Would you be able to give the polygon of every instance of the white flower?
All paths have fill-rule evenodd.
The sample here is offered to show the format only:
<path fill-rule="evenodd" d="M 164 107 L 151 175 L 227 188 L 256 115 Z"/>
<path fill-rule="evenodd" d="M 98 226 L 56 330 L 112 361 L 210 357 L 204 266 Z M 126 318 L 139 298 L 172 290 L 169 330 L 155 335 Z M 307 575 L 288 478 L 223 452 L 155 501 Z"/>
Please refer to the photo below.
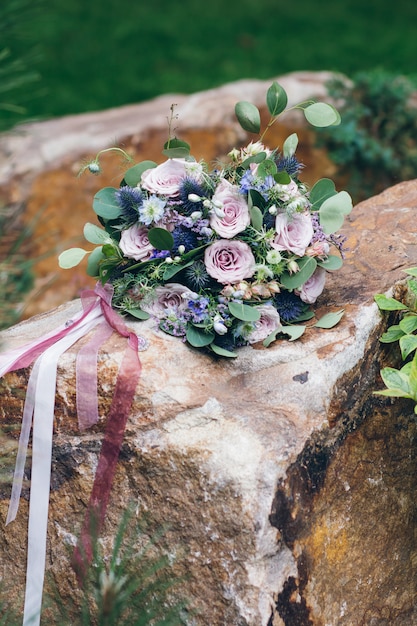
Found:
<path fill-rule="evenodd" d="M 162 219 L 164 215 L 164 210 L 167 202 L 163 200 L 155 195 L 151 195 L 149 198 L 144 200 L 142 205 L 139 209 L 139 213 L 140 221 L 144 224 L 148 226 L 153 222 L 156 223 Z"/>

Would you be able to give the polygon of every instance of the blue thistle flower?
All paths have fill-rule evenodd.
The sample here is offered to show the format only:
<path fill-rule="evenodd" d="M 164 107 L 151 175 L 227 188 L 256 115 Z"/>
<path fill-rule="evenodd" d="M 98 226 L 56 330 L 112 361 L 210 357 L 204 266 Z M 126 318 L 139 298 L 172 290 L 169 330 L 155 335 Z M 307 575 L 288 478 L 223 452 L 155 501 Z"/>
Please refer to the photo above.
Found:
<path fill-rule="evenodd" d="M 211 278 L 208 274 L 204 262 L 201 260 L 196 260 L 192 265 L 185 270 L 185 277 L 184 279 L 187 286 L 192 290 L 198 292 L 202 289 L 207 288 L 211 282 Z"/>
<path fill-rule="evenodd" d="M 297 295 L 292 292 L 285 291 L 278 294 L 274 297 L 274 305 L 278 312 L 282 321 L 286 323 L 290 323 L 296 320 L 306 309 L 306 305 Z"/>
<path fill-rule="evenodd" d="M 202 198 L 207 197 L 207 190 L 199 183 L 194 179 L 190 177 L 186 177 L 180 184 L 179 189 L 179 195 L 182 205 L 181 213 L 190 216 L 194 211 L 203 211 L 203 206 L 202 202 L 193 202 L 189 200 L 189 195 L 193 194 Z"/>
<path fill-rule="evenodd" d="M 171 234 L 172 234 L 174 241 L 173 252 L 175 253 L 180 245 L 184 246 L 186 252 L 187 252 L 197 247 L 198 243 L 197 234 L 191 230 L 180 225 L 175 227 Z"/>
<path fill-rule="evenodd" d="M 122 211 L 122 218 L 126 224 L 132 224 L 138 221 L 139 213 L 138 215 L 139 208 L 143 202 L 143 195 L 141 190 L 136 187 L 131 187 L 126 185 L 122 187 L 115 192 L 116 200 Z"/>
<path fill-rule="evenodd" d="M 281 156 L 277 159 L 276 164 L 278 171 L 285 171 L 290 177 L 297 176 L 299 171 L 305 166 L 299 162 L 295 155 L 291 155 L 293 156 L 285 157 Z"/>

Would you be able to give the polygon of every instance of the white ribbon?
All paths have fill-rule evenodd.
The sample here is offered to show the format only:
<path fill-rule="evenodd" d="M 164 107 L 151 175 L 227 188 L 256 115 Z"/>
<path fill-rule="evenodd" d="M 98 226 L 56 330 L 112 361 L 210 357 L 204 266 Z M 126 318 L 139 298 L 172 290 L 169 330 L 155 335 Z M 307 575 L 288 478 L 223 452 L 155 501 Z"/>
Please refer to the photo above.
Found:
<path fill-rule="evenodd" d="M 19 503 L 30 431 L 33 416 L 32 466 L 29 511 L 28 548 L 25 601 L 23 620 L 23 626 L 39 626 L 40 622 L 46 555 L 47 528 L 51 471 L 53 424 L 56 387 L 57 367 L 59 357 L 72 345 L 103 320 L 103 316 L 99 302 L 79 324 L 69 330 L 67 334 L 49 347 L 36 360 L 29 378 L 11 499 L 6 524 L 15 519 Z M 10 364 L 10 359 L 4 359 L 0 366 L 0 377 L 4 366 L 4 372 Z M 23 354 L 27 346 L 12 352 L 14 359 L 19 352 Z M 37 342 L 31 342 L 30 346 Z"/>

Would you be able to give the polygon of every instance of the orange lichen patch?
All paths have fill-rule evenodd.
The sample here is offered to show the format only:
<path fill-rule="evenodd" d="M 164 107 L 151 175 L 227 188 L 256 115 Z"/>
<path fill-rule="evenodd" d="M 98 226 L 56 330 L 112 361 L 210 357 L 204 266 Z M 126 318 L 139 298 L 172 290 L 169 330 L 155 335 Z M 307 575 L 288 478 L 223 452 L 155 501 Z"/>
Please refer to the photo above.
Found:
<path fill-rule="evenodd" d="M 311 535 L 307 538 L 306 545 L 311 559 L 316 563 L 318 563 L 325 559 L 330 567 L 340 566 L 348 555 L 349 549 L 348 533 L 342 525 L 340 520 L 332 521 L 323 516 L 316 520 L 314 525 L 311 530 Z"/>

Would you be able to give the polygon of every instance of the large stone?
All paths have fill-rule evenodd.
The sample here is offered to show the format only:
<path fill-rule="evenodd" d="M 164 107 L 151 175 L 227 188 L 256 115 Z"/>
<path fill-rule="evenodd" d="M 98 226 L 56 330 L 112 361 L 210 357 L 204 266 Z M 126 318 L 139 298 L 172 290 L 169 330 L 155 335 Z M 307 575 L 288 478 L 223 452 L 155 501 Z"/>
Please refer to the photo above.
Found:
<path fill-rule="evenodd" d="M 82 230 L 86 221 L 95 221 L 91 206 L 93 196 L 101 188 L 108 185 L 118 186 L 126 165 L 118 154 L 105 154 L 102 159 L 103 173 L 97 177 L 87 174 L 77 177 L 82 164 L 94 158 L 98 151 L 116 145 L 123 147 L 136 161 L 148 159 L 162 162 L 162 148 L 168 136 L 168 120 L 171 105 L 176 103 L 175 131 L 179 138 L 189 142 L 194 156 L 211 164 L 228 153 L 231 148 L 244 145 L 250 138 L 239 126 L 234 114 L 235 103 L 239 100 L 249 100 L 261 108 L 263 121 L 267 116 L 264 98 L 271 81 L 243 80 L 189 96 L 178 94 L 161 96 L 151 101 L 104 111 L 65 117 L 21 126 L 14 132 L 0 136 L 0 203 L 11 205 L 21 216 L 22 224 L 32 227 L 33 233 L 24 249 L 26 255 L 34 261 L 35 286 L 26 303 L 24 317 L 47 311 L 79 295 L 80 289 L 93 284 L 85 275 L 85 264 L 70 273 L 57 267 L 57 255 L 61 250 L 76 245 L 85 246 Z M 300 111 L 286 113 L 280 122 L 273 125 L 265 138 L 271 147 L 282 146 L 286 136 L 295 131 L 299 134 L 300 142 L 297 154 L 306 167 L 303 173 L 304 180 L 310 184 L 323 176 L 332 176 L 335 169 L 323 152 L 315 147 L 314 133 L 306 127 Z M 290 106 L 312 98 L 327 100 L 325 84 L 332 74 L 325 72 L 298 72 L 277 78 L 287 91 Z M 0 234 L 0 260 L 2 256 L 2 239 Z"/>
<path fill-rule="evenodd" d="M 324 310 L 346 309 L 341 323 L 332 330 L 311 329 L 297 342 L 279 341 L 267 350 L 258 345 L 241 349 L 236 361 L 217 360 L 189 348 L 176 339 L 157 332 L 150 322 L 131 322 L 132 329 L 149 339 L 149 348 L 140 354 L 143 370 L 128 424 L 103 535 L 104 545 L 108 545 L 127 502 L 135 502 L 138 516 L 146 515 L 150 537 L 163 527 L 168 529 L 157 543 L 173 557 L 172 577 L 188 574 L 182 591 L 196 612 L 187 624 L 218 626 L 409 626 L 416 624 L 416 452 L 417 430 L 412 403 L 404 401 L 392 403 L 372 395 L 382 384 L 377 374 L 393 355 L 378 342 L 387 321 L 380 315 L 373 300 L 374 293 L 386 291 L 403 277 L 401 270 L 415 264 L 417 180 L 403 183 L 355 207 L 343 230 L 350 248 L 343 268 L 329 278 L 319 306 Z M 57 389 L 47 568 L 63 599 L 73 592 L 74 579 L 69 573 L 67 548 L 79 531 L 94 475 L 101 438 L 124 341 L 115 335 L 106 344 L 99 361 L 99 425 L 85 434 L 78 433 L 75 405 L 74 362 L 75 346 L 60 359 Z M 23 592 L 27 514 L 26 489 L 17 520 L 3 530 L 1 542 L 1 574 L 4 581 L 13 580 L 13 596 L 19 601 Z M 0 424 L 10 434 L 6 444 L 12 451 L 20 418 L 28 372 L 24 370 L 7 375 L 1 382 Z M 72 317 L 81 305 L 77 300 L 4 331 L 0 336 L 4 349 L 17 346 Z M 5 519 L 10 487 L 2 483 L 1 520 Z M 13 466 L 13 453 L 2 462 Z"/>

